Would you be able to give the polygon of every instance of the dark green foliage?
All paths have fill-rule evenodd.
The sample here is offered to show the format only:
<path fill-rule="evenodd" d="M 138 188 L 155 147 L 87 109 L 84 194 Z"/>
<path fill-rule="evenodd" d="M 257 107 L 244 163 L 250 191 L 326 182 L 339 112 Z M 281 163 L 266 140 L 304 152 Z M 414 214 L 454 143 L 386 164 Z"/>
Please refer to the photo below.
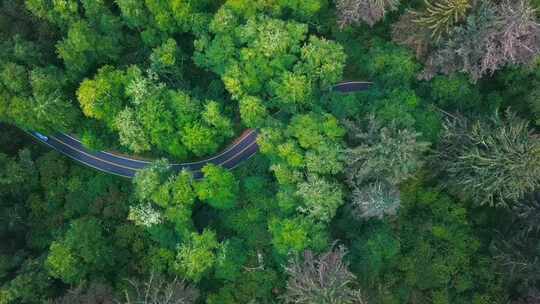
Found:
<path fill-rule="evenodd" d="M 207 304 L 226 304 L 247 303 L 259 301 L 264 302 L 272 301 L 271 299 L 275 298 L 275 287 L 282 285 L 282 281 L 278 277 L 276 271 L 269 269 L 256 269 L 258 270 L 245 271 L 234 284 L 226 284 L 216 293 L 210 294 L 207 300 Z"/>
<path fill-rule="evenodd" d="M 515 298 L 525 299 L 529 297 L 533 300 L 536 296 L 537 287 L 540 280 L 539 271 L 540 265 L 537 257 L 540 253 L 540 248 L 538 242 L 540 235 L 538 220 L 540 204 L 538 200 L 538 193 L 529 195 L 519 202 L 510 210 L 509 214 L 503 214 L 505 221 L 498 222 L 498 228 L 493 238 L 490 248 L 496 262 L 506 279 L 507 284 L 512 296 Z"/>
<path fill-rule="evenodd" d="M 440 108 L 447 110 L 453 110 L 464 111 L 472 109 L 477 109 L 482 101 L 480 93 L 477 87 L 473 86 L 463 74 L 458 74 L 450 76 L 435 76 L 429 84 L 430 93 L 430 97 Z M 494 102 L 490 100 L 489 102 Z"/>
<path fill-rule="evenodd" d="M 358 272 L 362 281 L 373 288 L 368 292 L 385 303 L 396 303 L 407 302 L 417 299 L 434 303 L 495 303 L 499 300 L 500 284 L 494 274 L 494 268 L 482 254 L 480 240 L 475 236 L 465 208 L 461 206 L 444 194 L 435 189 L 424 189 L 415 181 L 406 184 L 402 189 L 402 205 L 397 222 L 398 229 L 392 232 L 387 224 L 369 225 L 362 236 L 356 240 L 352 248 L 358 249 L 353 258 L 353 269 Z M 387 282 L 385 287 L 375 288 L 382 282 Z M 391 292 L 400 289 L 400 293 Z"/>
<path fill-rule="evenodd" d="M 376 80 L 383 86 L 397 87 L 410 85 L 415 78 L 419 68 L 419 66 L 411 55 L 406 49 L 398 47 L 389 43 L 377 40 L 375 44 L 362 59 L 365 69 L 372 80 Z"/>
<path fill-rule="evenodd" d="M 46 302 L 49 304 L 86 304 L 95 303 L 110 304 L 114 303 L 114 297 L 112 288 L 109 286 L 95 282 L 93 282 L 87 286 L 83 285 L 73 288 L 67 291 L 65 295 L 52 301 Z"/>
<path fill-rule="evenodd" d="M 74 163 L 5 124 L 0 124 L 0 304 L 80 303 L 206 303 L 210 304 L 301 303 L 536 304 L 540 287 L 538 257 L 539 221 L 537 151 L 539 112 L 539 34 L 537 0 L 500 1 L 270 0 L 8 0 L 0 2 L 0 121 L 50 136 L 63 131 L 80 138 L 87 147 L 161 160 L 138 173 L 133 184 Z M 191 172 L 173 172 L 168 160 L 193 162 L 214 154 L 247 128 L 258 128 L 260 153 L 230 172 L 217 165 L 204 166 L 200 180 Z M 350 80 L 374 82 L 368 91 L 344 94 L 331 90 L 336 83 Z M 442 117 L 478 117 L 479 123 L 444 124 Z M 490 120 L 482 118 L 500 107 L 500 114 L 509 107 L 518 114 Z M 329 246 L 337 241 L 351 250 L 346 256 L 341 248 Z M 478 204 L 511 205 L 507 208 L 487 208 Z M 434 151 L 436 161 L 422 165 Z"/>
<path fill-rule="evenodd" d="M 384 274 L 398 266 L 400 250 L 400 242 L 388 224 L 381 222 L 370 224 L 370 225 L 364 228 L 365 233 L 354 240 L 351 246 L 351 252 L 354 252 L 350 266 L 354 273 L 363 274 L 358 278 L 368 286 L 373 286 L 384 279 Z"/>
<path fill-rule="evenodd" d="M 97 219 L 94 218 L 75 220 L 62 240 L 51 244 L 50 253 L 47 258 L 46 266 L 52 276 L 60 279 L 67 283 L 77 283 L 86 278 L 92 273 L 98 273 L 105 276 L 111 269 L 115 262 L 113 250 L 110 245 L 110 241 L 106 236 L 101 224 Z"/>

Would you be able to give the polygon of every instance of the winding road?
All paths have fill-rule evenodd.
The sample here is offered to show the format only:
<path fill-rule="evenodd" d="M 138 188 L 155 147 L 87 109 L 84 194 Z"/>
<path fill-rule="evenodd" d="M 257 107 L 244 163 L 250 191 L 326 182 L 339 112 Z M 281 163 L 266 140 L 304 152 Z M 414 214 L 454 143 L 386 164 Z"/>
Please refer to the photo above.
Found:
<path fill-rule="evenodd" d="M 66 134 L 61 133 L 53 135 L 49 135 L 45 138 L 38 133 L 34 132 L 29 132 L 34 138 L 63 154 L 85 165 L 104 172 L 128 178 L 133 178 L 137 172 L 151 164 L 151 161 L 139 160 L 103 151 L 92 151 L 84 147 L 78 139 Z M 242 162 L 248 159 L 258 152 L 257 139 L 258 132 L 254 129 L 248 129 L 227 148 L 218 154 L 210 158 L 195 162 L 175 164 L 170 165 L 175 171 L 188 170 L 192 172 L 195 178 L 201 178 L 202 174 L 201 169 L 207 164 L 214 164 L 219 165 L 230 170 L 236 167 Z M 345 93 L 356 92 L 366 90 L 373 84 L 369 82 L 350 81 L 340 83 L 334 86 L 333 90 L 338 92 Z"/>

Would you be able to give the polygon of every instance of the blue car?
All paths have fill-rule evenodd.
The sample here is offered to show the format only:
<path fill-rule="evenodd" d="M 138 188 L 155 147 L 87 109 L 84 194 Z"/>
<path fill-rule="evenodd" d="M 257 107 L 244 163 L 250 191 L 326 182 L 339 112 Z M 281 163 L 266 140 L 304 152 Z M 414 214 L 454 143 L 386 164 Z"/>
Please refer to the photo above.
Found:
<path fill-rule="evenodd" d="M 43 141 L 48 141 L 48 137 L 40 133 L 36 132 L 34 132 L 34 133 L 37 137 Z"/>

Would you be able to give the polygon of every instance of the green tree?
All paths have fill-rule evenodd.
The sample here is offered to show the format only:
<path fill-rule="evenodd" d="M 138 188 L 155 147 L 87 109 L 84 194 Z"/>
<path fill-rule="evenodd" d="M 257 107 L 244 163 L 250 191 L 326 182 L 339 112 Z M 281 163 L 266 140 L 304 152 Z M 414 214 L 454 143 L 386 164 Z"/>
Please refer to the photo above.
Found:
<path fill-rule="evenodd" d="M 304 24 L 265 17 L 249 18 L 243 22 L 234 10 L 227 6 L 218 11 L 209 27 L 211 35 L 202 37 L 195 42 L 196 51 L 193 58 L 199 66 L 210 69 L 220 75 L 227 89 L 235 100 L 250 100 L 252 104 L 255 99 L 267 100 L 266 108 L 278 108 L 291 112 L 312 107 L 317 100 L 316 96 L 321 89 L 326 89 L 341 78 L 345 57 L 342 47 L 333 42 L 311 36 L 307 42 L 307 28 Z M 246 124 L 252 124 L 249 120 Z"/>
<path fill-rule="evenodd" d="M 151 67 L 153 71 L 165 78 L 170 82 L 177 83 L 183 80 L 183 68 L 186 57 L 178 46 L 176 40 L 172 39 L 169 39 L 158 47 L 154 48 L 150 57 Z"/>
<path fill-rule="evenodd" d="M 202 113 L 202 118 L 205 123 L 209 126 L 213 127 L 213 128 L 220 136 L 225 137 L 231 137 L 234 133 L 231 121 L 220 112 L 222 112 L 218 103 L 214 101 L 210 101 L 205 104 L 204 109 Z"/>
<path fill-rule="evenodd" d="M 215 272 L 215 277 L 222 280 L 234 282 L 242 273 L 243 267 L 247 259 L 246 248 L 241 239 L 234 238 L 224 241 L 220 247 L 216 257 Z"/>
<path fill-rule="evenodd" d="M 79 3 L 75 2 L 63 1 L 30 0 L 26 0 L 25 3 L 26 7 L 31 13 L 40 18 L 46 19 L 48 21 L 56 24 L 63 27 L 67 27 L 67 25 L 79 19 Z"/>
<path fill-rule="evenodd" d="M 74 220 L 62 240 L 51 244 L 51 250 L 46 261 L 46 266 L 51 275 L 60 279 L 67 283 L 76 283 L 98 273 L 106 274 L 112 272 L 115 261 L 115 256 L 110 241 L 106 236 L 101 222 L 95 218 Z"/>
<path fill-rule="evenodd" d="M 117 36 L 122 33 L 120 26 L 116 25 L 110 28 L 108 32 L 101 34 L 90 24 L 86 20 L 82 19 L 70 24 L 67 37 L 57 43 L 57 50 L 59 57 L 63 60 L 68 73 L 73 78 L 77 78 L 86 74 L 90 69 L 95 67 L 99 64 L 108 63 L 114 61 L 119 58 L 122 48 L 121 37 Z"/>
<path fill-rule="evenodd" d="M 159 204 L 161 203 L 155 201 L 159 196 L 160 186 L 166 181 L 170 174 L 170 166 L 166 159 L 162 159 L 157 161 L 156 161 L 146 168 L 137 172 L 135 176 L 133 181 L 135 185 L 135 194 L 138 199 L 142 201 L 146 201 L 151 200 Z"/>
<path fill-rule="evenodd" d="M 411 177 L 423 165 L 422 154 L 427 151 L 430 144 L 419 140 L 420 134 L 406 129 L 399 129 L 394 122 L 388 126 L 384 126 L 371 115 L 368 120 L 356 123 L 349 122 L 348 126 L 353 145 L 357 144 L 359 145 L 348 149 L 346 154 L 347 172 L 347 181 L 350 187 L 354 188 L 371 179 L 384 179 L 395 185 Z"/>
<path fill-rule="evenodd" d="M 455 191 L 479 205 L 502 206 L 509 206 L 521 199 L 526 193 L 534 190 L 539 184 L 540 156 L 538 139 L 533 135 L 527 122 L 508 111 L 504 117 L 497 113 L 486 119 L 472 121 L 462 118 L 450 119 L 447 123 L 437 151 L 436 163 L 448 177 L 448 181 Z"/>
<path fill-rule="evenodd" d="M 343 195 L 342 191 L 337 183 L 330 182 L 318 176 L 309 175 L 307 181 L 299 184 L 296 194 L 303 199 L 304 204 L 298 208 L 299 211 L 307 214 L 307 216 L 321 222 L 330 222 L 333 218 L 337 210 L 343 203 Z"/>
<path fill-rule="evenodd" d="M 85 79 L 80 85 L 77 91 L 77 95 L 82 111 L 86 116 L 100 120 L 103 120 L 111 126 L 118 113 L 122 110 L 123 100 L 123 86 L 125 82 L 125 76 L 123 72 L 110 66 L 105 66 L 100 69 L 93 79 Z"/>
<path fill-rule="evenodd" d="M 247 17 L 251 17 L 263 13 L 274 16 L 288 16 L 304 20 L 309 20 L 314 18 L 322 10 L 328 6 L 327 1 L 323 0 L 281 0 L 270 2 L 263 0 L 248 1 L 244 0 L 228 0 L 225 5 L 228 8 Z"/>
<path fill-rule="evenodd" d="M 117 129 L 119 133 L 119 139 L 121 144 L 136 153 L 147 151 L 151 150 L 150 141 L 145 134 L 142 127 L 139 122 L 138 122 L 134 112 L 131 108 L 127 107 L 118 114 L 115 119 L 114 124 L 115 129 Z"/>
<path fill-rule="evenodd" d="M 268 112 L 265 106 L 262 101 L 258 98 L 252 96 L 248 96 L 248 97 L 241 99 L 239 105 L 240 109 L 240 113 L 242 121 L 246 126 L 251 127 L 255 127 L 262 126 L 268 114 Z"/>
<path fill-rule="evenodd" d="M 272 269 L 260 269 L 256 271 L 244 271 L 240 277 L 233 283 L 227 284 L 220 288 L 218 292 L 209 295 L 206 301 L 210 304 L 224 304 L 247 303 L 257 301 L 263 302 L 266 301 L 273 301 L 275 297 L 274 293 L 275 287 L 280 285 L 281 281 L 276 271 Z"/>
<path fill-rule="evenodd" d="M 435 101 L 438 105 L 444 109 L 451 110 L 460 110 L 462 111 L 470 109 L 477 109 L 480 105 L 482 101 L 478 88 L 470 83 L 467 76 L 463 74 L 454 74 L 456 75 L 444 76 L 437 76 L 433 78 L 429 85 L 431 99 Z"/>
<path fill-rule="evenodd" d="M 174 268 L 178 273 L 195 282 L 200 281 L 213 267 L 216 262 L 216 251 L 220 246 L 213 231 L 209 230 L 205 230 L 200 234 L 194 233 L 179 247 Z"/>
<path fill-rule="evenodd" d="M 498 302 L 497 288 L 500 286 L 494 273 L 494 264 L 486 260 L 486 256 L 481 254 L 481 242 L 474 233 L 472 224 L 468 218 L 468 212 L 464 207 L 436 189 L 422 189 L 419 180 L 408 184 L 402 188 L 402 206 L 399 216 L 399 233 L 398 237 L 401 241 L 400 260 L 397 266 L 402 275 L 403 280 L 398 280 L 401 287 L 407 290 L 402 301 L 406 302 L 413 298 L 420 296 L 431 299 L 436 303 L 469 302 L 483 298 L 487 301 Z"/>
<path fill-rule="evenodd" d="M 398 47 L 397 48 L 394 44 L 375 39 L 373 47 L 368 50 L 365 54 L 360 57 L 358 63 L 364 67 L 372 81 L 376 81 L 387 87 L 404 87 L 409 86 L 415 79 L 419 66 L 412 55 L 407 49 Z"/>
<path fill-rule="evenodd" d="M 295 218 L 285 219 L 281 219 L 275 218 L 270 220 L 268 224 L 268 228 L 272 235 L 272 243 L 276 252 L 281 255 L 285 256 L 290 253 L 298 253 L 310 248 L 315 251 L 320 251 L 327 246 L 327 235 L 323 225 L 312 221 L 306 218 L 300 216 Z"/>
<path fill-rule="evenodd" d="M 207 164 L 202 170 L 204 177 L 201 181 L 195 184 L 195 188 L 198 196 L 201 200 L 207 201 L 211 206 L 220 209 L 228 209 L 232 208 L 236 205 L 239 189 L 239 184 L 232 173 L 229 172 L 225 169 L 213 164 Z"/>

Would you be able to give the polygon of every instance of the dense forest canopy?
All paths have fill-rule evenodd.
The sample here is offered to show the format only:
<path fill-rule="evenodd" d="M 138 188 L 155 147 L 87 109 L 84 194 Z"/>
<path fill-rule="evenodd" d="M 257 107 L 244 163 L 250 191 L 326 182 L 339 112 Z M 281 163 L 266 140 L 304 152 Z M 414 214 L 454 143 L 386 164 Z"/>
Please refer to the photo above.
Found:
<path fill-rule="evenodd" d="M 38 303 L 217 304 L 293 303 L 300 304 L 399 304 L 538 304 L 540 299 L 540 0 L 0 0 L 0 304 Z M 29 130 L 50 135 L 62 132 L 79 138 L 87 148 L 156 159 L 130 181 L 82 166 L 32 139 Z M 189 170 L 175 171 L 170 164 L 212 157 L 250 127 L 258 130 L 259 153 L 232 171 L 209 163 L 198 180 Z M 367 91 L 344 94 L 331 89 L 347 79 L 373 82 Z"/>

